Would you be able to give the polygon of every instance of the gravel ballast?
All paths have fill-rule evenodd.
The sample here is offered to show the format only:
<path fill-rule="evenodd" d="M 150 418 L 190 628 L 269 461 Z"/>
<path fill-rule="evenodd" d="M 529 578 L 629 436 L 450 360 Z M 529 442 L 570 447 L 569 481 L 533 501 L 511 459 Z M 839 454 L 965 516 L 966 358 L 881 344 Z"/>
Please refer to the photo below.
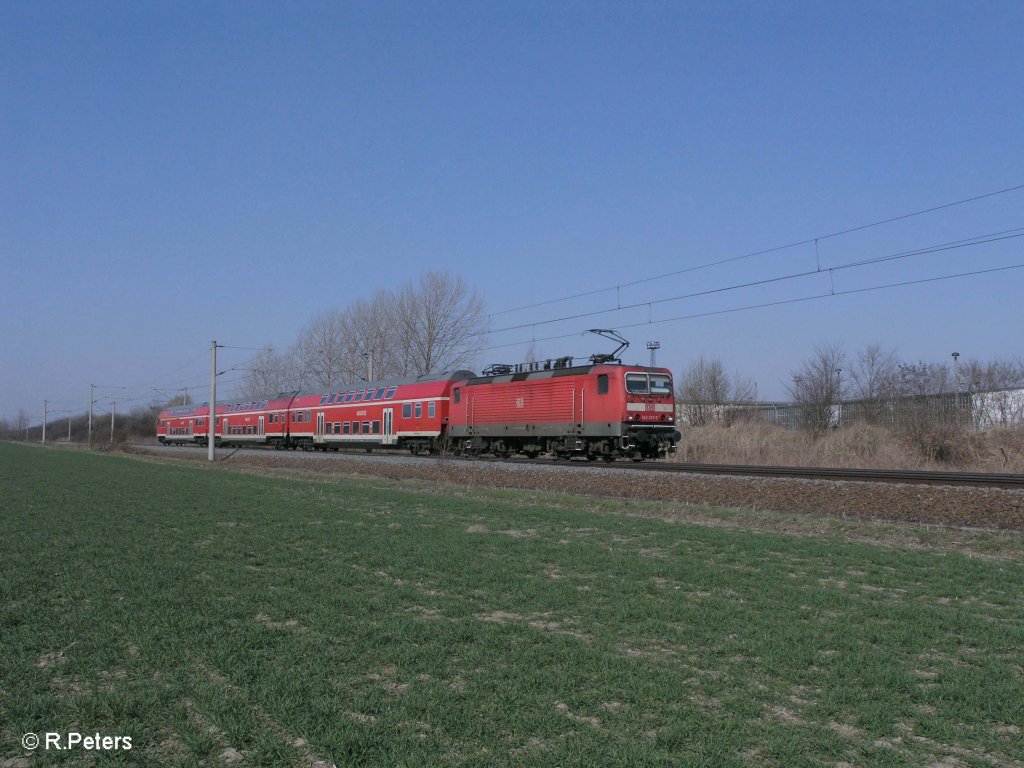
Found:
<path fill-rule="evenodd" d="M 220 450 L 217 459 L 225 466 L 296 469 L 327 475 L 349 474 L 455 485 L 534 490 L 597 497 L 676 502 L 733 508 L 826 515 L 844 518 L 884 520 L 985 528 L 1024 529 L 1024 491 L 983 488 L 796 479 L 743 477 L 631 471 L 627 469 L 584 465 L 539 465 L 376 454 L 285 453 L 256 450 Z M 134 446 L 131 451 L 206 462 L 206 450 L 157 446 Z"/>

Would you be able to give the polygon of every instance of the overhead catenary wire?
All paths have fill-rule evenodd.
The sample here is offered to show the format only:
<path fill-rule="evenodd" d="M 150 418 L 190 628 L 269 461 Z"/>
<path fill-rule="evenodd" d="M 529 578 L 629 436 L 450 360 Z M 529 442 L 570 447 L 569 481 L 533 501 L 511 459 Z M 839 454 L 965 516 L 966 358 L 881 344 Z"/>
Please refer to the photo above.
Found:
<path fill-rule="evenodd" d="M 806 296 L 690 314 L 656 320 L 620 325 L 621 329 L 647 326 L 675 322 L 799 303 L 820 299 L 882 290 L 913 285 L 949 280 L 1020 269 L 1024 269 L 1024 263 L 1010 265 L 953 274 L 892 283 L 834 292 L 830 291 Z M 581 335 L 579 331 L 545 337 L 521 340 L 514 342 L 478 347 L 471 351 L 480 352 L 519 346 L 533 343 L 571 338 Z"/>
<path fill-rule="evenodd" d="M 489 313 L 487 317 L 493 317 L 594 295 L 676 276 L 809 244 L 815 244 L 817 257 L 817 245 L 819 241 L 838 237 L 931 213 L 1017 191 L 1024 190 L 1024 183 L 1010 187 L 908 213 L 807 238 L 782 245 L 773 246 L 743 254 L 676 270 L 649 277 L 534 303 L 519 306 Z"/>
<path fill-rule="evenodd" d="M 909 250 L 883 256 L 860 260 L 822 269 L 816 268 L 758 280 L 718 287 L 667 298 L 642 301 L 603 309 L 587 311 L 544 320 L 539 320 L 471 334 L 471 336 L 481 336 L 528 328 L 591 317 L 672 302 L 795 279 L 825 272 L 851 269 L 906 258 L 1024 237 L 1024 227 L 1012 229 Z"/>

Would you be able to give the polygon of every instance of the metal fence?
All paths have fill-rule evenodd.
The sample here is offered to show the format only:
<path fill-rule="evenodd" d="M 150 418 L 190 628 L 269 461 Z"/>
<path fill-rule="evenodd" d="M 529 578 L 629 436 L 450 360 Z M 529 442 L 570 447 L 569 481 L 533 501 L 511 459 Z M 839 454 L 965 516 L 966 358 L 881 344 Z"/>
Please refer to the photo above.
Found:
<path fill-rule="evenodd" d="M 862 424 L 870 424 L 897 430 L 913 429 L 925 425 L 982 429 L 1024 425 L 1024 389 L 986 392 L 967 392 L 871 400 L 851 400 L 833 404 L 825 409 L 784 402 L 728 403 L 717 405 L 678 403 L 677 408 L 677 422 L 683 425 L 714 423 L 726 426 L 739 423 L 754 423 L 771 424 L 790 429 L 798 429 L 810 424 L 826 424 L 833 428 Z"/>

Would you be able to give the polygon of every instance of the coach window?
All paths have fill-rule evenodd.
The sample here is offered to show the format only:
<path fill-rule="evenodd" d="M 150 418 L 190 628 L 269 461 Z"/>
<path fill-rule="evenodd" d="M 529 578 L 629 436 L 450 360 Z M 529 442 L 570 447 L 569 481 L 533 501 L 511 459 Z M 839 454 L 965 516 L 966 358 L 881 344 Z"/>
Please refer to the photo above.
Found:
<path fill-rule="evenodd" d="M 414 407 L 415 411 L 415 418 L 422 418 L 422 403 L 417 402 Z"/>
<path fill-rule="evenodd" d="M 410 419 L 412 415 L 412 407 L 411 403 L 404 403 L 402 407 L 402 417 L 405 419 Z"/>
<path fill-rule="evenodd" d="M 436 414 L 436 403 L 432 401 L 428 403 L 428 418 L 434 418 Z"/>
<path fill-rule="evenodd" d="M 599 374 L 597 378 L 597 390 L 598 394 L 607 394 L 609 390 L 609 378 L 607 374 Z"/>
<path fill-rule="evenodd" d="M 372 430 L 373 434 L 380 434 L 381 430 L 381 421 L 377 420 L 372 422 Z"/>
<path fill-rule="evenodd" d="M 458 404 L 460 401 L 460 396 L 461 392 L 460 388 L 455 388 L 453 393 L 454 403 Z"/>
<path fill-rule="evenodd" d="M 352 433 L 355 434 L 359 434 L 360 432 L 360 422 L 356 421 L 352 423 Z"/>
<path fill-rule="evenodd" d="M 330 396 L 329 394 L 326 394 L 322 396 L 320 401 L 320 405 L 324 405 L 328 403 Z"/>
<path fill-rule="evenodd" d="M 350 433 L 350 422 L 345 421 L 347 422 L 343 422 L 343 434 L 347 434 L 346 435 Z"/>
<path fill-rule="evenodd" d="M 387 390 L 385 395 L 385 399 L 391 399 L 394 397 L 397 390 L 397 386 L 393 386 Z"/>
<path fill-rule="evenodd" d="M 362 422 L 362 430 L 363 434 L 369 434 L 370 432 L 370 423 L 369 421 L 366 421 Z"/>
<path fill-rule="evenodd" d="M 364 401 L 368 401 L 372 399 L 375 389 L 371 388 L 366 389 L 363 397 Z"/>
<path fill-rule="evenodd" d="M 627 392 L 633 394 L 649 394 L 647 374 L 627 373 L 625 377 L 625 384 Z"/>
<path fill-rule="evenodd" d="M 360 402 L 362 399 L 362 393 L 363 392 L 359 391 L 354 393 L 353 402 Z"/>
<path fill-rule="evenodd" d="M 311 421 L 311 412 L 307 410 L 305 413 L 304 417 L 304 421 L 309 422 Z"/>
<path fill-rule="evenodd" d="M 383 398 L 386 391 L 386 387 L 379 387 L 374 395 L 374 400 L 379 400 Z"/>
<path fill-rule="evenodd" d="M 335 422 L 334 425 L 334 434 L 341 434 L 341 423 L 339 422 Z"/>

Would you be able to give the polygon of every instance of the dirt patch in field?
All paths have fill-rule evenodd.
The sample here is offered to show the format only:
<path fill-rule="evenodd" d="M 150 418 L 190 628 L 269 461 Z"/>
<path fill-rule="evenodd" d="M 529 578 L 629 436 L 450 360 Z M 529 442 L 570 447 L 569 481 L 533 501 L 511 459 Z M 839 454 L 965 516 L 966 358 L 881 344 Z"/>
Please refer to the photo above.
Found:
<path fill-rule="evenodd" d="M 593 639 L 590 634 L 573 629 L 571 620 L 553 620 L 550 613 L 521 614 L 497 610 L 486 614 L 477 614 L 476 618 L 480 621 L 499 624 L 524 623 L 530 628 L 546 632 L 573 637 L 584 642 L 589 642 Z"/>

